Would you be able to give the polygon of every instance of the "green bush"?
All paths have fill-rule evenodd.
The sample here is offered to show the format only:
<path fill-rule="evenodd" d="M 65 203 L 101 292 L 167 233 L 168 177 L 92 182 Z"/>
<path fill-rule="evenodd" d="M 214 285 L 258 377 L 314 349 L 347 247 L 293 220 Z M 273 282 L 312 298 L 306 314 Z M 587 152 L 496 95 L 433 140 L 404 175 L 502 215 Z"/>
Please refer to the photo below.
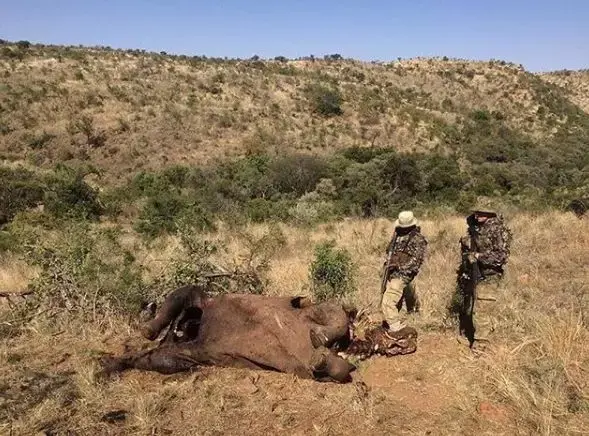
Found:
<path fill-rule="evenodd" d="M 135 228 L 139 232 L 151 237 L 154 237 L 165 232 L 171 233 L 175 233 L 176 229 L 176 219 L 184 209 L 185 205 L 181 197 L 177 195 L 167 195 L 163 194 L 158 196 L 149 198 L 142 210 Z"/>
<path fill-rule="evenodd" d="M 83 114 L 78 120 L 74 121 L 71 130 L 81 133 L 86 137 L 87 144 L 92 147 L 96 148 L 104 146 L 106 142 L 106 133 L 103 131 L 95 127 L 94 120 L 91 116 Z"/>
<path fill-rule="evenodd" d="M 341 107 L 343 99 L 338 89 L 334 87 L 329 87 L 319 84 L 316 84 L 306 87 L 306 94 L 309 101 L 314 112 L 327 117 L 340 115 L 344 112 Z"/>
<path fill-rule="evenodd" d="M 145 296 L 141 269 L 130 251 L 121 246 L 119 239 L 119 232 L 115 229 L 93 229 L 88 224 L 72 222 L 63 227 L 63 232 L 56 238 L 48 238 L 42 237 L 28 241 L 25 245 L 26 260 L 39 268 L 40 272 L 30 285 L 33 290 L 36 304 L 48 310 L 63 310 L 68 314 L 76 314 L 83 319 L 95 318 L 112 313 L 137 313 Z"/>
<path fill-rule="evenodd" d="M 17 244 L 17 241 L 13 234 L 7 231 L 0 230 L 0 254 L 5 253 L 3 252 L 13 251 Z"/>
<path fill-rule="evenodd" d="M 46 144 L 56 137 L 54 134 L 50 134 L 45 131 L 44 130 L 41 134 L 31 137 L 29 141 L 28 142 L 28 146 L 32 149 L 40 149 L 44 148 Z"/>
<path fill-rule="evenodd" d="M 286 243 L 286 238 L 278 226 L 272 226 L 261 235 L 254 235 L 237 229 L 236 235 L 244 244 L 246 248 L 237 259 L 234 253 L 229 253 L 226 246 L 206 240 L 203 235 L 191 228 L 180 226 L 178 234 L 181 241 L 181 248 L 173 258 L 164 274 L 155 281 L 151 287 L 158 294 L 169 292 L 169 289 L 192 283 L 199 283 L 207 285 L 209 292 L 213 294 L 230 293 L 247 293 L 262 294 L 265 290 L 268 282 L 266 275 L 269 269 L 271 260 Z"/>
<path fill-rule="evenodd" d="M 296 223 L 310 225 L 331 220 L 337 215 L 336 207 L 333 201 L 327 200 L 317 191 L 313 191 L 300 197 L 297 201 L 294 206 L 290 208 L 289 213 L 291 217 Z"/>
<path fill-rule="evenodd" d="M 465 188 L 467 179 L 465 174 L 461 170 L 456 156 L 444 156 L 433 154 L 435 155 L 427 155 L 418 163 L 419 167 L 419 171 L 423 174 L 423 182 L 425 186 L 425 195 L 429 201 L 440 203 L 453 204 L 458 200 L 461 191 Z"/>
<path fill-rule="evenodd" d="M 27 49 L 31 47 L 31 43 L 29 41 L 25 40 L 21 40 L 16 42 L 17 47 L 21 48 L 22 49 Z"/>
<path fill-rule="evenodd" d="M 200 231 L 213 230 L 214 224 L 209 213 L 199 205 L 182 195 L 174 192 L 170 192 L 167 194 L 163 193 L 148 199 L 140 214 L 139 219 L 135 227 L 137 231 L 149 237 L 155 237 L 164 233 L 168 233 L 172 234 L 176 233 L 180 224 L 194 228 Z"/>
<path fill-rule="evenodd" d="M 273 202 L 263 198 L 256 198 L 248 201 L 246 208 L 246 211 L 249 219 L 254 222 L 261 222 L 269 220 L 273 217 Z"/>
<path fill-rule="evenodd" d="M 47 211 L 60 218 L 93 219 L 97 219 L 103 211 L 103 207 L 100 203 L 97 189 L 93 188 L 84 181 L 85 172 L 63 166 L 59 166 L 54 174 L 48 178 L 48 189 L 45 193 L 44 198 L 44 204 Z"/>
<path fill-rule="evenodd" d="M 0 226 L 5 224 L 12 220 L 17 213 L 40 204 L 43 198 L 44 191 L 46 188 L 44 183 L 37 175 L 30 171 L 22 168 L 18 168 L 14 169 L 10 168 L 0 167 Z"/>
<path fill-rule="evenodd" d="M 275 190 L 282 194 L 292 194 L 295 198 L 313 190 L 320 179 L 327 175 L 327 166 L 324 160 L 316 156 L 300 155 L 288 155 L 274 158 L 269 164 L 270 176 L 270 181 Z"/>
<path fill-rule="evenodd" d="M 344 249 L 336 249 L 335 241 L 331 240 L 318 244 L 315 248 L 314 258 L 310 266 L 310 276 L 312 293 L 316 301 L 323 301 L 334 298 L 340 299 L 352 296 L 356 291 L 353 277 L 354 271 L 354 266 L 350 254 Z"/>

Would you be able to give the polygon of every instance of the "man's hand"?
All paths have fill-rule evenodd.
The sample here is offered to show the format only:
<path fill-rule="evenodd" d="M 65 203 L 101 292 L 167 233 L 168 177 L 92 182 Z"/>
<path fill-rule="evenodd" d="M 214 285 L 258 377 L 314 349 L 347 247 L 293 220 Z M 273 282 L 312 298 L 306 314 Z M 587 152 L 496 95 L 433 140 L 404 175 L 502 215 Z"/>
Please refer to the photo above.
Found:
<path fill-rule="evenodd" d="M 469 253 L 468 256 L 468 262 L 472 264 L 477 262 L 478 260 L 478 253 Z"/>

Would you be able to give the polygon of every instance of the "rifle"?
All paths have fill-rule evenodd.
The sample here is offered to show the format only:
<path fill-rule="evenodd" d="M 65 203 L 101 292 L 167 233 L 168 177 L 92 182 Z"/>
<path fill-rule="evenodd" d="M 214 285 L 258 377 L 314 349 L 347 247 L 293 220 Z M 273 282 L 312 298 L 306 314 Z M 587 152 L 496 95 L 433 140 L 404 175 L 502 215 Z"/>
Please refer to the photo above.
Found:
<path fill-rule="evenodd" d="M 392 242 L 389 244 L 390 249 L 387 254 L 387 258 L 383 267 L 383 271 L 381 285 L 381 296 L 386 292 L 387 282 L 388 284 L 389 271 L 394 247 L 396 243 L 397 237 L 398 236 L 396 230 L 395 230 Z"/>
<path fill-rule="evenodd" d="M 471 232 L 470 246 L 468 250 L 463 250 L 462 257 L 462 262 L 459 273 L 459 284 L 462 295 L 462 302 L 460 312 L 460 331 L 463 332 L 469 341 L 469 345 L 471 349 L 475 341 L 475 334 L 476 330 L 473 316 L 475 303 L 477 298 L 477 284 L 482 278 L 478 261 L 473 255 L 477 250 L 476 242 Z"/>

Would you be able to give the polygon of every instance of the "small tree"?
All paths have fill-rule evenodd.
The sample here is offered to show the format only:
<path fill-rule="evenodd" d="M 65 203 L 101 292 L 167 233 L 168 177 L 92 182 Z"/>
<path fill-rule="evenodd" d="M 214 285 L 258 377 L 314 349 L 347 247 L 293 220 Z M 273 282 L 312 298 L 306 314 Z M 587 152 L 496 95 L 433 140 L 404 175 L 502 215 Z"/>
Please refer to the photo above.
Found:
<path fill-rule="evenodd" d="M 27 49 L 31 47 L 31 43 L 29 41 L 25 40 L 21 40 L 16 43 L 17 47 L 21 48 L 22 49 Z"/>
<path fill-rule="evenodd" d="M 353 278 L 354 268 L 351 257 L 347 250 L 343 249 L 337 249 L 335 245 L 335 241 L 331 240 L 318 244 L 315 248 L 315 256 L 310 266 L 310 278 L 312 286 L 312 292 L 316 301 L 324 301 L 333 298 L 343 298 L 352 295 L 355 291 L 355 286 Z"/>
<path fill-rule="evenodd" d="M 103 209 L 98 196 L 98 190 L 87 184 L 84 180 L 85 172 L 63 166 L 59 166 L 56 171 L 55 176 L 48 179 L 48 187 L 44 196 L 44 203 L 46 210 L 58 217 L 63 217 L 85 219 L 98 219 L 102 213 Z"/>
<path fill-rule="evenodd" d="M 313 110 L 321 115 L 328 117 L 340 115 L 343 113 L 341 106 L 343 102 L 342 96 L 337 88 L 329 88 L 319 84 L 309 86 L 306 90 L 307 98 L 308 98 L 313 108 Z"/>
<path fill-rule="evenodd" d="M 75 121 L 73 127 L 74 131 L 79 132 L 86 136 L 87 144 L 95 148 L 101 147 L 105 145 L 106 141 L 106 135 L 104 131 L 95 128 L 94 121 L 92 117 L 88 115 L 82 115 L 79 119 Z"/>

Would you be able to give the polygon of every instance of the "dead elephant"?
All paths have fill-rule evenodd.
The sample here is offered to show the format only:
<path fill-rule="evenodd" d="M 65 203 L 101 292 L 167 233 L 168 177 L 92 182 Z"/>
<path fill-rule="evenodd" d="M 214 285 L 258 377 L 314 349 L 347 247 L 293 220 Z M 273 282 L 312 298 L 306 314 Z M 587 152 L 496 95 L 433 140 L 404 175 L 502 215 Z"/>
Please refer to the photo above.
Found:
<path fill-rule="evenodd" d="M 385 326 L 378 326 L 365 334 L 363 338 L 352 338 L 350 333 L 356 311 L 344 309 L 341 304 L 330 302 L 314 304 L 304 297 L 275 297 L 246 294 L 228 294 L 210 297 L 199 287 L 190 285 L 178 289 L 169 294 L 154 319 L 144 324 L 141 329 L 143 336 L 151 340 L 156 339 L 162 330 L 169 327 L 168 333 L 156 348 L 148 351 L 129 353 L 119 357 L 104 357 L 101 362 L 108 373 L 132 368 L 157 371 L 166 374 L 190 370 L 202 365 L 206 365 L 271 370 L 294 374 L 302 378 L 310 378 L 322 381 L 346 382 L 351 380 L 350 374 L 356 367 L 339 355 L 366 358 L 375 353 L 389 355 L 410 353 L 416 350 L 416 333 L 414 329 L 406 328 L 397 332 L 389 332 Z"/>

